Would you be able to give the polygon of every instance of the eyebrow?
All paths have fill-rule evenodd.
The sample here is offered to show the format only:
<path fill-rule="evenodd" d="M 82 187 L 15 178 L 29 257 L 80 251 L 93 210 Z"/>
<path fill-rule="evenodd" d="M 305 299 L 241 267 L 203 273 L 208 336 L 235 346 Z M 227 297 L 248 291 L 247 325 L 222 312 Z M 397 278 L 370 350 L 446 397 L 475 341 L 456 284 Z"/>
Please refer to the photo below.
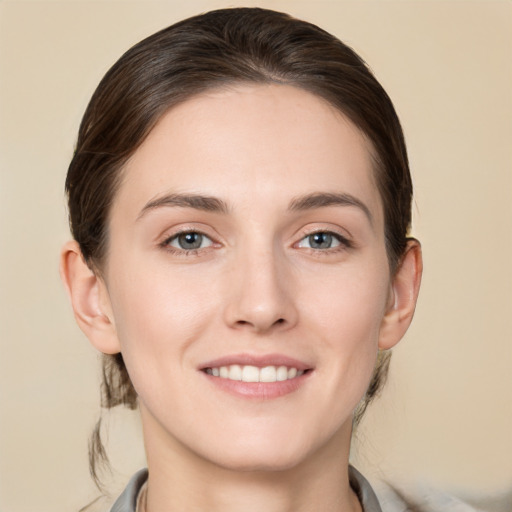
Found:
<path fill-rule="evenodd" d="M 360 209 L 366 216 L 370 222 L 370 224 L 373 224 L 373 217 L 368 206 L 359 199 L 351 194 L 343 193 L 331 193 L 317 192 L 298 197 L 292 200 L 289 206 L 289 211 L 302 211 L 325 207 L 332 206 L 351 206 Z"/>
<path fill-rule="evenodd" d="M 227 213 L 228 211 L 228 207 L 226 203 L 220 199 L 215 197 L 195 194 L 185 194 L 171 193 L 149 201 L 142 209 L 137 218 L 137 221 L 149 211 L 162 207 L 180 207 L 191 208 L 208 212 Z"/>
<path fill-rule="evenodd" d="M 196 194 L 187 194 L 171 193 L 149 201 L 142 209 L 137 218 L 137 221 L 149 211 L 162 207 L 178 207 L 191 208 L 204 211 L 218 213 L 227 214 L 229 210 L 228 205 L 222 200 L 216 197 Z M 323 207 L 336 206 L 350 206 L 358 208 L 365 214 L 372 225 L 373 223 L 373 217 L 369 209 L 361 200 L 350 194 L 344 193 L 337 193 L 315 192 L 292 199 L 288 208 L 289 211 L 305 211 Z"/>

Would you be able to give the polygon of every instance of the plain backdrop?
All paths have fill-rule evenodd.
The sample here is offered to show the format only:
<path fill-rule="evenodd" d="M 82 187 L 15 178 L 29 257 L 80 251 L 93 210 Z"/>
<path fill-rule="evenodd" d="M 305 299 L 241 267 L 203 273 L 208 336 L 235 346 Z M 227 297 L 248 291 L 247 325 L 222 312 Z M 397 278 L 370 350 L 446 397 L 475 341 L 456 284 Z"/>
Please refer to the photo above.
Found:
<path fill-rule="evenodd" d="M 390 381 L 381 399 L 370 410 L 354 442 L 354 462 L 375 480 L 382 478 L 399 483 L 423 482 L 461 494 L 492 495 L 512 486 L 512 3 L 505 1 L 288 1 L 232 2 L 190 0 L 161 2 L 130 1 L 0 1 L 0 510 L 12 512 L 66 512 L 77 510 L 98 494 L 87 472 L 87 438 L 99 412 L 99 366 L 97 356 L 75 324 L 58 275 L 58 253 L 68 234 L 63 185 L 82 113 L 98 81 L 121 53 L 144 37 L 184 17 L 216 7 L 258 5 L 286 11 L 322 26 L 356 49 L 370 65 L 394 101 L 405 131 L 416 190 L 413 234 L 423 242 L 425 262 L 423 287 L 413 327 L 394 353 Z M 144 461 L 137 415 L 120 411 L 109 418 L 109 449 L 115 469 L 111 484 L 114 493 Z"/>

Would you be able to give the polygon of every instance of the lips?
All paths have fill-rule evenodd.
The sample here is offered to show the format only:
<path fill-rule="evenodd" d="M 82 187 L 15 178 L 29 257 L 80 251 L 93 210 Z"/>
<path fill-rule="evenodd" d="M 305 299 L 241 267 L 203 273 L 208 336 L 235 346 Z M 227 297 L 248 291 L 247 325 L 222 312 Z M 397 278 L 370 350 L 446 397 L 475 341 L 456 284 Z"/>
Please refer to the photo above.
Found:
<path fill-rule="evenodd" d="M 261 356 L 242 354 L 217 359 L 206 363 L 199 368 L 209 379 L 215 385 L 221 389 L 235 394 L 253 398 L 273 398 L 287 394 L 298 389 L 313 370 L 312 366 L 302 361 L 282 355 L 276 354 Z"/>

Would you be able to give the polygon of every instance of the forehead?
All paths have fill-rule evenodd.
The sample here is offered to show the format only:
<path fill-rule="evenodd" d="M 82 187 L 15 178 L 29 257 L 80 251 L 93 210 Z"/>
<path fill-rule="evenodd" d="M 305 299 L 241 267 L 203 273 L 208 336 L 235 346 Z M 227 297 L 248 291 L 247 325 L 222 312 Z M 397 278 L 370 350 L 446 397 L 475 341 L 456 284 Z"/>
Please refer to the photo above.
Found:
<path fill-rule="evenodd" d="M 317 190 L 350 193 L 368 203 L 381 204 L 373 173 L 372 147 L 362 132 L 340 112 L 324 100 L 295 86 L 273 84 L 269 85 L 240 85 L 215 90 L 200 94 L 170 109 L 160 120 L 125 166 L 118 199 L 140 207 L 147 201 L 164 192 L 195 192 L 224 196 L 236 203 L 257 197 L 270 203 Z"/>

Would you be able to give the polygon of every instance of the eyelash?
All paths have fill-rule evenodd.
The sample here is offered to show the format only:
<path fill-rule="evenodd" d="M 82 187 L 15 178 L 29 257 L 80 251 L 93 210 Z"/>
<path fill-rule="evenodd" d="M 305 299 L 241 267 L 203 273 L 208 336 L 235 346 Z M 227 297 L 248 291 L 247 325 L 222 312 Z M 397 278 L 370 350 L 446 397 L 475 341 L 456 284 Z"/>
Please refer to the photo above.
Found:
<path fill-rule="evenodd" d="M 175 255 L 188 257 L 197 255 L 215 245 L 211 237 L 200 231 L 191 229 L 189 230 L 185 229 L 176 233 L 169 237 L 159 244 L 162 248 Z M 304 248 L 318 254 L 326 253 L 330 254 L 353 248 L 353 243 L 344 236 L 336 232 L 327 230 L 317 230 L 305 234 L 299 241 L 294 244 L 294 247 Z M 201 237 L 201 246 L 204 238 L 209 241 L 208 246 L 189 249 L 181 248 L 172 246 L 171 243 L 178 240 L 180 236 L 197 235 Z M 331 238 L 339 244 L 332 247 L 323 248 L 305 247 L 299 245 L 308 239 L 311 245 L 311 238 L 316 235 L 323 235 Z"/>
<path fill-rule="evenodd" d="M 322 235 L 330 237 L 339 244 L 337 246 L 324 248 L 304 247 L 303 248 L 313 251 L 317 254 L 327 253 L 330 254 L 349 249 L 353 248 L 353 243 L 349 239 L 342 235 L 336 232 L 328 230 L 319 229 L 308 233 L 304 236 L 295 244 L 298 248 L 302 246 L 298 245 L 307 240 L 311 243 L 311 237 L 314 237 L 316 235 Z"/>
<path fill-rule="evenodd" d="M 198 254 L 206 249 L 208 249 L 215 244 L 211 237 L 202 232 L 198 230 L 192 229 L 185 229 L 178 232 L 167 238 L 159 244 L 162 248 L 175 255 L 188 257 L 193 256 Z M 186 236 L 187 235 L 198 235 L 202 238 L 201 242 L 201 246 L 203 239 L 207 239 L 209 241 L 209 245 L 206 247 L 200 247 L 192 249 L 188 249 L 176 247 L 174 247 L 170 244 L 174 241 L 177 240 L 182 236 Z"/>

